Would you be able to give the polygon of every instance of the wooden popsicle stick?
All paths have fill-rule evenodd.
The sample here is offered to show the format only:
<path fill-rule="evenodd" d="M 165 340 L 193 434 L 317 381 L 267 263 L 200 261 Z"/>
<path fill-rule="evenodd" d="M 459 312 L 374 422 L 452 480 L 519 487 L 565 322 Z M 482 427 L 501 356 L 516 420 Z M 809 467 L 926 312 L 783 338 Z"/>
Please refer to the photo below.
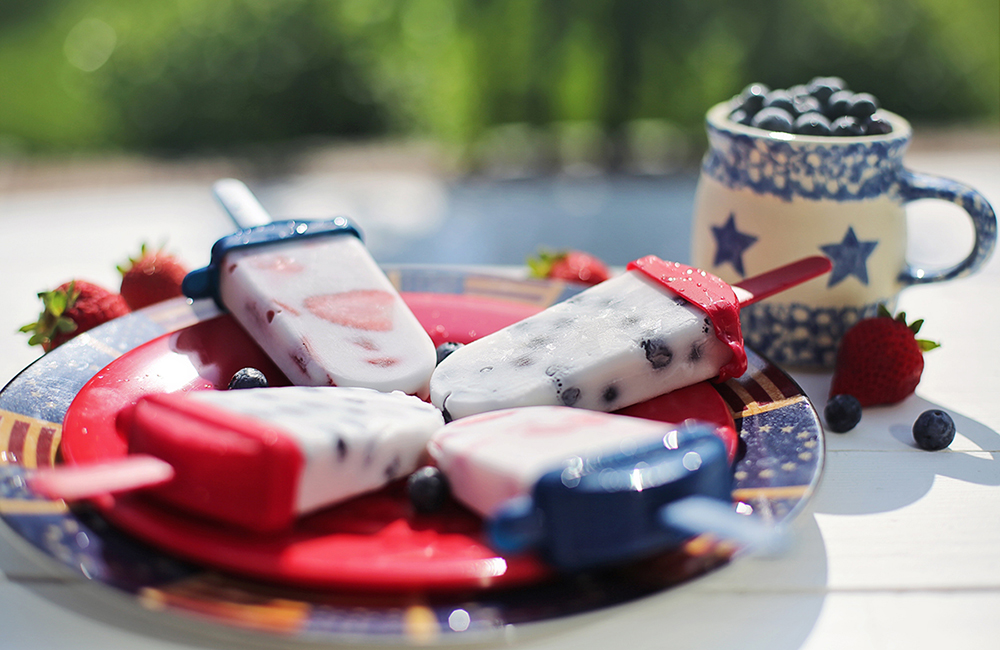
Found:
<path fill-rule="evenodd" d="M 174 476 L 174 467 L 160 459 L 146 454 L 135 454 L 109 462 L 80 465 L 65 465 L 39 470 L 28 478 L 28 486 L 34 491 L 50 499 L 79 500 L 155 486 L 171 480 Z"/>
<path fill-rule="evenodd" d="M 830 271 L 832 267 L 831 261 L 823 256 L 811 256 L 746 279 L 736 284 L 731 285 L 739 301 L 741 308 L 805 282 Z"/>

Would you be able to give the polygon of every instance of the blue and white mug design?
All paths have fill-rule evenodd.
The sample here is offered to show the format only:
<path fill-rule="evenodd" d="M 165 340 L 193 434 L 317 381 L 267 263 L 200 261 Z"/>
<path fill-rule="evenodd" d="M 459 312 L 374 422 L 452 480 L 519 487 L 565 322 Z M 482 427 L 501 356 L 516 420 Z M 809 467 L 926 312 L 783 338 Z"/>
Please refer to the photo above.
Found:
<path fill-rule="evenodd" d="M 992 255 L 996 242 L 996 215 L 984 196 L 962 183 L 908 171 L 901 162 L 913 131 L 905 118 L 882 110 L 880 114 L 893 125 L 890 134 L 852 137 L 823 137 L 771 132 L 730 122 L 728 103 L 710 108 L 705 122 L 710 146 L 702 165 L 695 202 L 692 242 L 692 263 L 732 283 L 809 255 L 825 254 L 833 261 L 832 273 L 741 310 L 743 332 L 747 344 L 776 362 L 792 366 L 832 368 L 841 336 L 858 320 L 874 315 L 880 302 L 894 309 L 899 290 L 909 285 L 949 280 L 972 274 Z M 912 267 L 906 261 L 906 203 L 930 198 L 953 202 L 969 213 L 976 238 L 972 250 L 959 264 L 935 272 Z"/>

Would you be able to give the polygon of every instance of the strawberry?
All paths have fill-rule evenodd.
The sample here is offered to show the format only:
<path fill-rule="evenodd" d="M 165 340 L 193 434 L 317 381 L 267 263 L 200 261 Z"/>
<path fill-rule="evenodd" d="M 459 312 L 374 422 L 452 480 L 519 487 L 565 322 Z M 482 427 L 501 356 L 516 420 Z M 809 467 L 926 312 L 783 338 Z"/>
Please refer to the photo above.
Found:
<path fill-rule="evenodd" d="M 181 284 L 188 270 L 172 255 L 161 250 L 150 252 L 143 243 L 139 258 L 129 258 L 129 264 L 117 267 L 122 275 L 120 291 L 125 301 L 133 311 L 156 303 L 183 295 L 181 289 Z"/>
<path fill-rule="evenodd" d="M 95 284 L 81 280 L 74 280 L 58 286 L 55 290 L 37 294 L 45 306 L 38 321 L 24 326 L 19 331 L 33 334 L 29 340 L 29 345 L 40 345 L 47 352 L 75 336 L 103 323 L 128 313 L 130 309 L 121 296 Z"/>
<path fill-rule="evenodd" d="M 376 289 L 354 290 L 337 293 L 311 296 L 304 301 L 306 308 L 316 316 L 336 324 L 355 329 L 367 331 L 390 331 L 393 327 L 393 310 L 395 298 L 391 293 Z"/>
<path fill-rule="evenodd" d="M 538 255 L 527 260 L 531 277 L 562 280 L 591 285 L 595 285 L 609 278 L 611 274 L 606 264 L 594 256 L 580 251 L 572 251 L 554 252 L 542 250 Z"/>
<path fill-rule="evenodd" d="M 846 333 L 839 346 L 830 395 L 848 394 L 856 397 L 863 407 L 900 402 L 913 393 L 920 380 L 924 364 L 923 353 L 940 346 L 933 342 L 915 338 L 924 321 L 918 320 L 908 325 L 903 312 L 894 318 L 884 306 L 880 306 L 878 316 L 860 321 Z"/>

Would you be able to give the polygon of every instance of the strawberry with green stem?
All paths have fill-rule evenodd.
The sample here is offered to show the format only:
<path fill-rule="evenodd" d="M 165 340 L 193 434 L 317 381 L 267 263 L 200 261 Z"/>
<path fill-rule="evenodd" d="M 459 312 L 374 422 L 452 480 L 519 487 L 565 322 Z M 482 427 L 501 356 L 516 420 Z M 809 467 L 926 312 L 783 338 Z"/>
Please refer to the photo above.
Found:
<path fill-rule="evenodd" d="M 906 324 L 906 315 L 902 312 L 894 316 L 881 304 L 878 315 L 858 322 L 845 335 L 840 343 L 830 392 L 831 396 L 846 394 L 856 397 L 863 407 L 900 402 L 913 393 L 920 380 L 924 366 L 923 353 L 938 347 L 938 343 L 916 338 L 924 320 L 917 320 L 910 324 Z"/>
<path fill-rule="evenodd" d="M 127 265 L 117 266 L 122 276 L 120 291 L 125 301 L 133 311 L 156 303 L 183 295 L 181 289 L 181 284 L 188 270 L 174 255 L 166 252 L 161 248 L 154 251 L 149 249 L 144 243 L 141 247 L 139 258 L 129 258 Z"/>
<path fill-rule="evenodd" d="M 28 345 L 39 345 L 47 352 L 77 335 L 115 318 L 129 313 L 130 309 L 121 296 L 93 283 L 81 280 L 73 280 L 59 286 L 54 290 L 37 294 L 43 303 L 43 309 L 37 321 L 21 327 L 20 332 L 31 334 Z"/>
<path fill-rule="evenodd" d="M 591 254 L 576 250 L 555 252 L 542 249 L 536 256 L 529 258 L 527 262 L 531 277 L 569 281 L 589 285 L 595 285 L 609 278 L 611 274 L 609 269 L 605 263 Z"/>

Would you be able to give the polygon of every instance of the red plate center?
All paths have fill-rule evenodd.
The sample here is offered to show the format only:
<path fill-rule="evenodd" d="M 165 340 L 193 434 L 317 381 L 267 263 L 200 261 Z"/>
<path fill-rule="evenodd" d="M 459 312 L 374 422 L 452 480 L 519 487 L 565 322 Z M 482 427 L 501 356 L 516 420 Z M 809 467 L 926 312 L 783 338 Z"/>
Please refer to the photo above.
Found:
<path fill-rule="evenodd" d="M 144 499 L 140 493 L 127 494 L 97 504 L 111 521 L 158 548 L 201 564 L 277 583 L 314 587 L 376 591 L 453 591 L 528 584 L 547 578 L 549 570 L 531 556 L 503 557 L 490 550 L 481 533 L 481 520 L 454 502 L 433 516 L 414 513 L 400 481 L 379 491 L 300 519 L 292 529 L 277 535 L 255 535 L 188 515 Z M 273 386 L 288 385 L 284 376 L 231 318 L 223 315 L 159 337 L 125 354 L 101 370 L 80 390 L 65 417 L 61 450 L 66 463 L 79 464 L 111 460 L 127 454 L 127 443 L 115 424 L 118 411 L 147 394 L 225 388 L 232 374 L 247 365 L 261 369 Z M 451 294 L 403 293 L 403 297 L 437 345 L 448 340 L 466 343 L 534 314 L 540 308 L 519 303 Z M 702 383 L 623 410 L 625 414 L 672 423 L 695 417 L 717 425 L 732 459 L 738 441 L 729 408 L 711 384 Z"/>

